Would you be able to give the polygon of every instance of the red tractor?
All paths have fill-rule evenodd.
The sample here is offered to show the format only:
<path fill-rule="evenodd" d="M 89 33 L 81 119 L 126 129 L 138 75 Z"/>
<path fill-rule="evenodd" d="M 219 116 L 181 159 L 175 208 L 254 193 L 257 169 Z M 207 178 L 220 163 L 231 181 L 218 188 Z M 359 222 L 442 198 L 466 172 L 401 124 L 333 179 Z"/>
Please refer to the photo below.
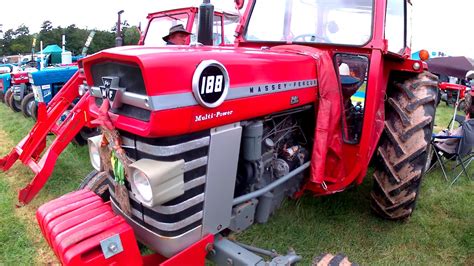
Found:
<path fill-rule="evenodd" d="M 235 47 L 213 47 L 212 4 L 205 0 L 200 9 L 198 44 L 186 46 L 158 47 L 129 46 L 105 50 L 81 60 L 79 72 L 68 82 L 46 110 L 40 104 L 38 121 L 30 134 L 0 162 L 2 169 L 7 171 L 18 158 L 38 174 L 19 194 L 19 203 L 26 204 L 37 194 L 47 180 L 58 155 L 84 125 L 100 126 L 103 135 L 89 139 L 91 163 L 95 169 L 82 183 L 83 188 L 43 205 L 36 214 L 44 236 L 62 263 L 68 265 L 125 264 L 204 265 L 206 257 L 220 265 L 262 265 L 263 255 L 272 257 L 270 265 L 292 264 L 302 259 L 293 252 L 281 255 L 237 243 L 226 238 L 229 233 L 242 231 L 255 223 L 266 223 L 286 197 L 300 197 L 306 192 L 316 196 L 337 193 L 362 182 L 371 160 L 375 162 L 372 209 L 383 218 L 394 220 L 407 219 L 414 210 L 427 159 L 427 152 L 433 128 L 438 78 L 426 71 L 426 63 L 409 59 L 410 51 L 408 33 L 411 1 L 377 0 L 287 0 L 275 1 L 249 0 L 237 26 Z M 79 94 L 77 86 L 84 95 L 58 131 L 58 137 L 44 153 L 46 135 L 69 102 Z M 141 257 L 136 239 L 157 253 Z M 235 0 L 239 10 L 244 4 L 242 0 Z M 336 256 L 331 263 L 344 259 Z"/>
<path fill-rule="evenodd" d="M 4 100 L 7 105 L 15 112 L 21 112 L 21 102 L 24 96 L 32 91 L 31 83 L 29 82 L 28 71 L 19 71 L 21 72 L 12 73 L 11 76 L 12 85 L 10 89 L 5 93 Z"/>

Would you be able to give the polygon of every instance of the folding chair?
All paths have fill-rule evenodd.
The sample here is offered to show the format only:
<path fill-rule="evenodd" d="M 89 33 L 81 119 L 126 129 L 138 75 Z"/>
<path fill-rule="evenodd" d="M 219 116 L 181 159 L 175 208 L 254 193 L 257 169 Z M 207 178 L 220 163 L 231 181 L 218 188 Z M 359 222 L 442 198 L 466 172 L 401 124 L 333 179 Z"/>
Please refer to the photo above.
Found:
<path fill-rule="evenodd" d="M 450 185 L 454 184 L 458 180 L 460 176 L 464 173 L 469 180 L 473 177 L 469 174 L 468 167 L 474 159 L 474 155 L 473 151 L 474 145 L 474 119 L 470 119 L 463 122 L 461 126 L 462 128 L 462 136 L 453 136 L 433 135 L 431 142 L 432 148 L 436 157 L 437 161 L 430 167 L 429 171 L 439 164 L 445 177 L 446 181 L 449 181 L 448 176 L 446 169 L 448 161 L 455 161 L 456 165 L 452 169 L 453 173 L 457 167 L 461 166 L 461 171 L 455 176 Z M 443 139 L 459 139 L 454 153 L 450 153 L 440 148 L 437 141 Z"/>
<path fill-rule="evenodd" d="M 465 117 L 464 115 L 460 115 L 456 114 L 450 121 L 447 128 L 451 128 L 451 126 L 455 121 L 457 124 L 457 126 L 461 126 L 464 121 L 465 121 Z"/>

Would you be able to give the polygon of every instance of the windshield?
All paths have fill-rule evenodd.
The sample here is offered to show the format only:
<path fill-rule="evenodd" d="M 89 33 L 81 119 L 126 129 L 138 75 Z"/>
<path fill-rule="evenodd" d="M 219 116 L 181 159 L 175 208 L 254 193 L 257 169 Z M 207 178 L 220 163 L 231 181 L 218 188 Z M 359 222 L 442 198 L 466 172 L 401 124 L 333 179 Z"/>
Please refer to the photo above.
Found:
<path fill-rule="evenodd" d="M 165 46 L 166 42 L 162 38 L 168 34 L 171 27 L 175 25 L 180 24 L 185 28 L 186 28 L 189 17 L 188 13 L 181 13 L 179 14 L 166 14 L 162 16 L 152 19 L 149 23 L 144 41 L 144 45 L 149 46 Z"/>
<path fill-rule="evenodd" d="M 371 36 L 373 4 L 373 0 L 259 0 L 255 2 L 245 36 L 246 40 L 253 41 L 300 42 L 305 43 L 325 43 L 351 45 L 363 45 L 369 41 Z"/>
<path fill-rule="evenodd" d="M 166 42 L 161 38 L 168 34 L 170 28 L 175 25 L 181 24 L 186 28 L 189 18 L 189 13 L 180 13 L 178 14 L 168 14 L 154 18 L 150 21 L 144 41 L 144 45 L 151 46 L 165 46 Z M 213 19 L 214 23 L 213 30 L 214 45 L 230 45 L 234 43 L 235 37 L 235 29 L 239 22 L 239 16 L 233 14 L 225 13 L 222 15 L 215 15 Z M 196 15 L 190 38 L 190 42 L 197 42 L 198 19 Z"/>
<path fill-rule="evenodd" d="M 225 13 L 222 15 L 214 15 L 213 22 L 213 45 L 230 45 L 234 43 L 235 37 L 235 29 L 239 22 L 239 16 L 231 14 Z M 196 19 L 193 28 L 191 38 L 191 42 L 197 42 L 198 19 Z M 224 23 L 224 27 L 222 27 L 222 22 Z"/>

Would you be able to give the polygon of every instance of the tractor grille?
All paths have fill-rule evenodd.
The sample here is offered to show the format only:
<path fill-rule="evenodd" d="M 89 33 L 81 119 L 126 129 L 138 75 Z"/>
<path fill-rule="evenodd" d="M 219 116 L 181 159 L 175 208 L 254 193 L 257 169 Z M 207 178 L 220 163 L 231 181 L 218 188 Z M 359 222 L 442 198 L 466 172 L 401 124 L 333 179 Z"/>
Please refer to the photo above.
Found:
<path fill-rule="evenodd" d="M 129 134 L 125 132 L 120 132 L 122 135 L 123 145 L 128 157 L 137 160 L 144 158 L 165 161 L 173 161 L 181 159 L 185 159 L 185 171 L 184 175 L 185 189 L 185 193 L 179 197 L 172 200 L 161 205 L 150 208 L 143 205 L 133 196 L 129 184 L 128 186 L 132 210 L 132 219 L 143 226 L 160 235 L 167 237 L 171 237 L 178 236 L 201 225 L 202 225 L 204 193 L 210 138 L 209 131 L 206 131 L 184 136 L 155 139 L 151 139 L 143 138 Z M 108 186 L 113 190 L 113 186 L 111 182 Z M 111 199 L 115 201 L 113 192 Z"/>
<path fill-rule="evenodd" d="M 94 86 L 97 87 L 103 86 L 102 77 L 110 76 L 119 77 L 119 87 L 126 88 L 126 92 L 137 93 L 135 94 L 146 95 L 146 90 L 141 70 L 137 65 L 114 62 L 102 62 L 91 66 L 91 70 Z M 151 112 L 148 110 L 125 104 L 119 108 L 109 110 L 113 113 L 130 117 L 143 121 L 149 121 Z M 103 100 L 102 98 L 96 98 L 96 104 L 99 108 Z"/>

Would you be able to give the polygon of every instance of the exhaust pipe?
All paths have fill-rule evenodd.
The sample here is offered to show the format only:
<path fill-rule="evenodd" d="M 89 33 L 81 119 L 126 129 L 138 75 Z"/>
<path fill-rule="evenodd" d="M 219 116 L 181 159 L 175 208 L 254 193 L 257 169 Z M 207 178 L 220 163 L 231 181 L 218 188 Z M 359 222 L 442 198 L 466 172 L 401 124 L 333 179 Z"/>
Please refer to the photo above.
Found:
<path fill-rule="evenodd" d="M 199 15 L 198 38 L 198 42 L 203 44 L 204 45 L 213 45 L 213 25 L 214 7 L 210 2 L 210 0 L 203 0 L 203 3 L 200 5 L 199 10 Z"/>

